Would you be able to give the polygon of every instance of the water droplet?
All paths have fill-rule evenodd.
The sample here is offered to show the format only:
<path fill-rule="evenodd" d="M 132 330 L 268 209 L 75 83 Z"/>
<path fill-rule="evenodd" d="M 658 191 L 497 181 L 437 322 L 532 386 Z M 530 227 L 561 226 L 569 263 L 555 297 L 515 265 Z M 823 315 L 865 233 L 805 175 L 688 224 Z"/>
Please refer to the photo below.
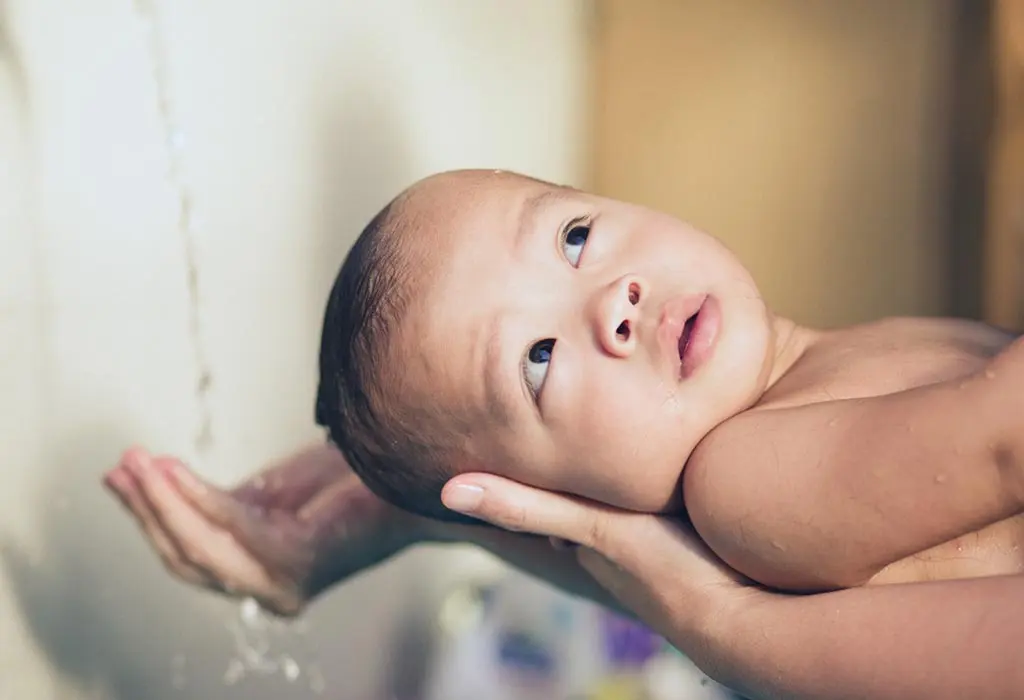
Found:
<path fill-rule="evenodd" d="M 229 663 L 228 667 L 224 674 L 223 681 L 226 685 L 233 685 L 239 681 L 245 674 L 245 668 L 242 662 L 237 659 L 232 659 Z"/>
<path fill-rule="evenodd" d="M 831 427 L 835 427 L 838 423 L 838 419 L 837 418 L 833 418 L 828 421 L 828 422 L 827 426 L 831 428 Z"/>
<path fill-rule="evenodd" d="M 945 483 L 948 479 L 947 475 L 943 474 L 937 474 L 934 479 L 936 484 L 941 484 Z"/>
<path fill-rule="evenodd" d="M 991 369 L 987 369 L 984 373 L 985 378 L 990 380 L 995 378 L 996 376 L 995 372 Z"/>
<path fill-rule="evenodd" d="M 183 133 L 180 129 L 174 129 L 170 131 L 168 138 L 169 145 L 175 150 L 180 151 L 184 149 L 185 143 L 185 137 Z"/>
<path fill-rule="evenodd" d="M 241 619 L 247 624 L 251 625 L 256 623 L 259 617 L 260 612 L 258 602 L 252 598 L 247 598 L 243 600 L 241 607 Z"/>
<path fill-rule="evenodd" d="M 264 611 L 255 599 L 248 598 L 242 601 L 237 619 L 228 622 L 228 628 L 234 638 L 235 656 L 230 662 L 224 676 L 224 682 L 228 684 L 236 683 L 247 674 L 266 676 L 280 674 L 289 682 L 295 682 L 304 675 L 310 690 L 318 695 L 326 689 L 323 676 L 313 663 L 314 657 L 306 646 L 304 625 L 280 619 Z M 305 669 L 302 663 L 299 659 L 305 659 Z"/>
<path fill-rule="evenodd" d="M 309 680 L 309 685 L 310 689 L 313 693 L 318 695 L 323 693 L 326 687 L 325 680 L 317 664 L 310 664 L 307 668 L 307 677 Z"/>

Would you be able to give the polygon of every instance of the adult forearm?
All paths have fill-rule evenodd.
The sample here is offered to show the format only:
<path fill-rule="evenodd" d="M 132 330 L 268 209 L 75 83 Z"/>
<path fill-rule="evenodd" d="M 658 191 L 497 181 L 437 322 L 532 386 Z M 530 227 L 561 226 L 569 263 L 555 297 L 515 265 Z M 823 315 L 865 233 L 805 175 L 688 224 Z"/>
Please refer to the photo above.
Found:
<path fill-rule="evenodd" d="M 479 546 L 512 566 L 549 583 L 571 594 L 588 599 L 624 615 L 634 616 L 603 588 L 580 566 L 574 553 L 570 551 L 559 551 L 553 548 L 547 538 L 511 532 L 492 527 L 443 523 L 434 523 L 428 526 L 428 541 L 439 543 L 466 543 Z"/>
<path fill-rule="evenodd" d="M 681 649 L 698 651 L 693 658 L 718 679 L 752 698 L 798 700 L 917 700 L 960 700 L 964 698 L 1024 698 L 1024 576 L 866 587 L 804 597 L 786 597 L 758 592 L 716 619 L 711 632 L 674 639 Z"/>

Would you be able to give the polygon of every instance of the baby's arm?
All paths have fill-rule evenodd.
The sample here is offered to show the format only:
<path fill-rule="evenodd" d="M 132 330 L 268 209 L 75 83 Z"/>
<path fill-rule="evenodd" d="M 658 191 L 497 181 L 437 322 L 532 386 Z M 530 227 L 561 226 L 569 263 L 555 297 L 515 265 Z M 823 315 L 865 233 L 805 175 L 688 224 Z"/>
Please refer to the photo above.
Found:
<path fill-rule="evenodd" d="M 763 584 L 794 590 L 816 590 L 862 584 L 886 565 L 1024 511 L 1024 340 L 1018 340 L 974 376 L 887 396 L 832 402 L 787 409 L 751 411 L 725 424 L 702 443 L 684 473 L 687 506 L 697 531 L 726 562 Z"/>

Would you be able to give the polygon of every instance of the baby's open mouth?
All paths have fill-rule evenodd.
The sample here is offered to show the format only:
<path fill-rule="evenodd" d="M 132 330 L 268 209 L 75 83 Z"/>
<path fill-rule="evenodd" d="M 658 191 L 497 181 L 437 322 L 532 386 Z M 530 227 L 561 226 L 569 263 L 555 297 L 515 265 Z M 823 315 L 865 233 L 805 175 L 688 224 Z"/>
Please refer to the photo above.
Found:
<path fill-rule="evenodd" d="M 684 380 L 694 375 L 708 358 L 710 347 L 710 343 L 715 332 L 715 308 L 713 304 L 709 307 L 708 302 L 709 297 L 705 296 L 693 314 L 684 321 L 683 329 L 677 343 L 677 347 L 680 364 L 680 379 Z M 708 313 L 703 313 L 709 308 L 713 310 Z"/>
<path fill-rule="evenodd" d="M 687 352 L 697 319 L 700 314 L 699 308 L 698 311 L 687 319 L 685 323 L 681 334 L 678 341 L 678 352 L 680 361 L 685 364 L 685 360 Z"/>

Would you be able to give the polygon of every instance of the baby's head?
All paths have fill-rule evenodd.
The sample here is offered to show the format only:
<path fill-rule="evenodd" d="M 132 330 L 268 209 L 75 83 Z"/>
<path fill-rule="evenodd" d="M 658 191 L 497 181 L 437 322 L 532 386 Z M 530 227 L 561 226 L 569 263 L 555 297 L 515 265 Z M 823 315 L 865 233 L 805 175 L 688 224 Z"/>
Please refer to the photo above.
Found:
<path fill-rule="evenodd" d="M 457 171 L 426 178 L 398 196 L 367 226 L 344 262 L 328 301 L 321 346 L 318 416 L 362 480 L 379 496 L 405 509 L 435 518 L 457 519 L 439 500 L 444 483 L 458 473 L 484 470 L 536 486 L 638 511 L 661 512 L 680 506 L 680 473 L 693 448 L 715 426 L 750 406 L 765 390 L 774 350 L 772 320 L 749 273 L 719 241 L 667 215 L 514 174 L 490 171 Z"/>

